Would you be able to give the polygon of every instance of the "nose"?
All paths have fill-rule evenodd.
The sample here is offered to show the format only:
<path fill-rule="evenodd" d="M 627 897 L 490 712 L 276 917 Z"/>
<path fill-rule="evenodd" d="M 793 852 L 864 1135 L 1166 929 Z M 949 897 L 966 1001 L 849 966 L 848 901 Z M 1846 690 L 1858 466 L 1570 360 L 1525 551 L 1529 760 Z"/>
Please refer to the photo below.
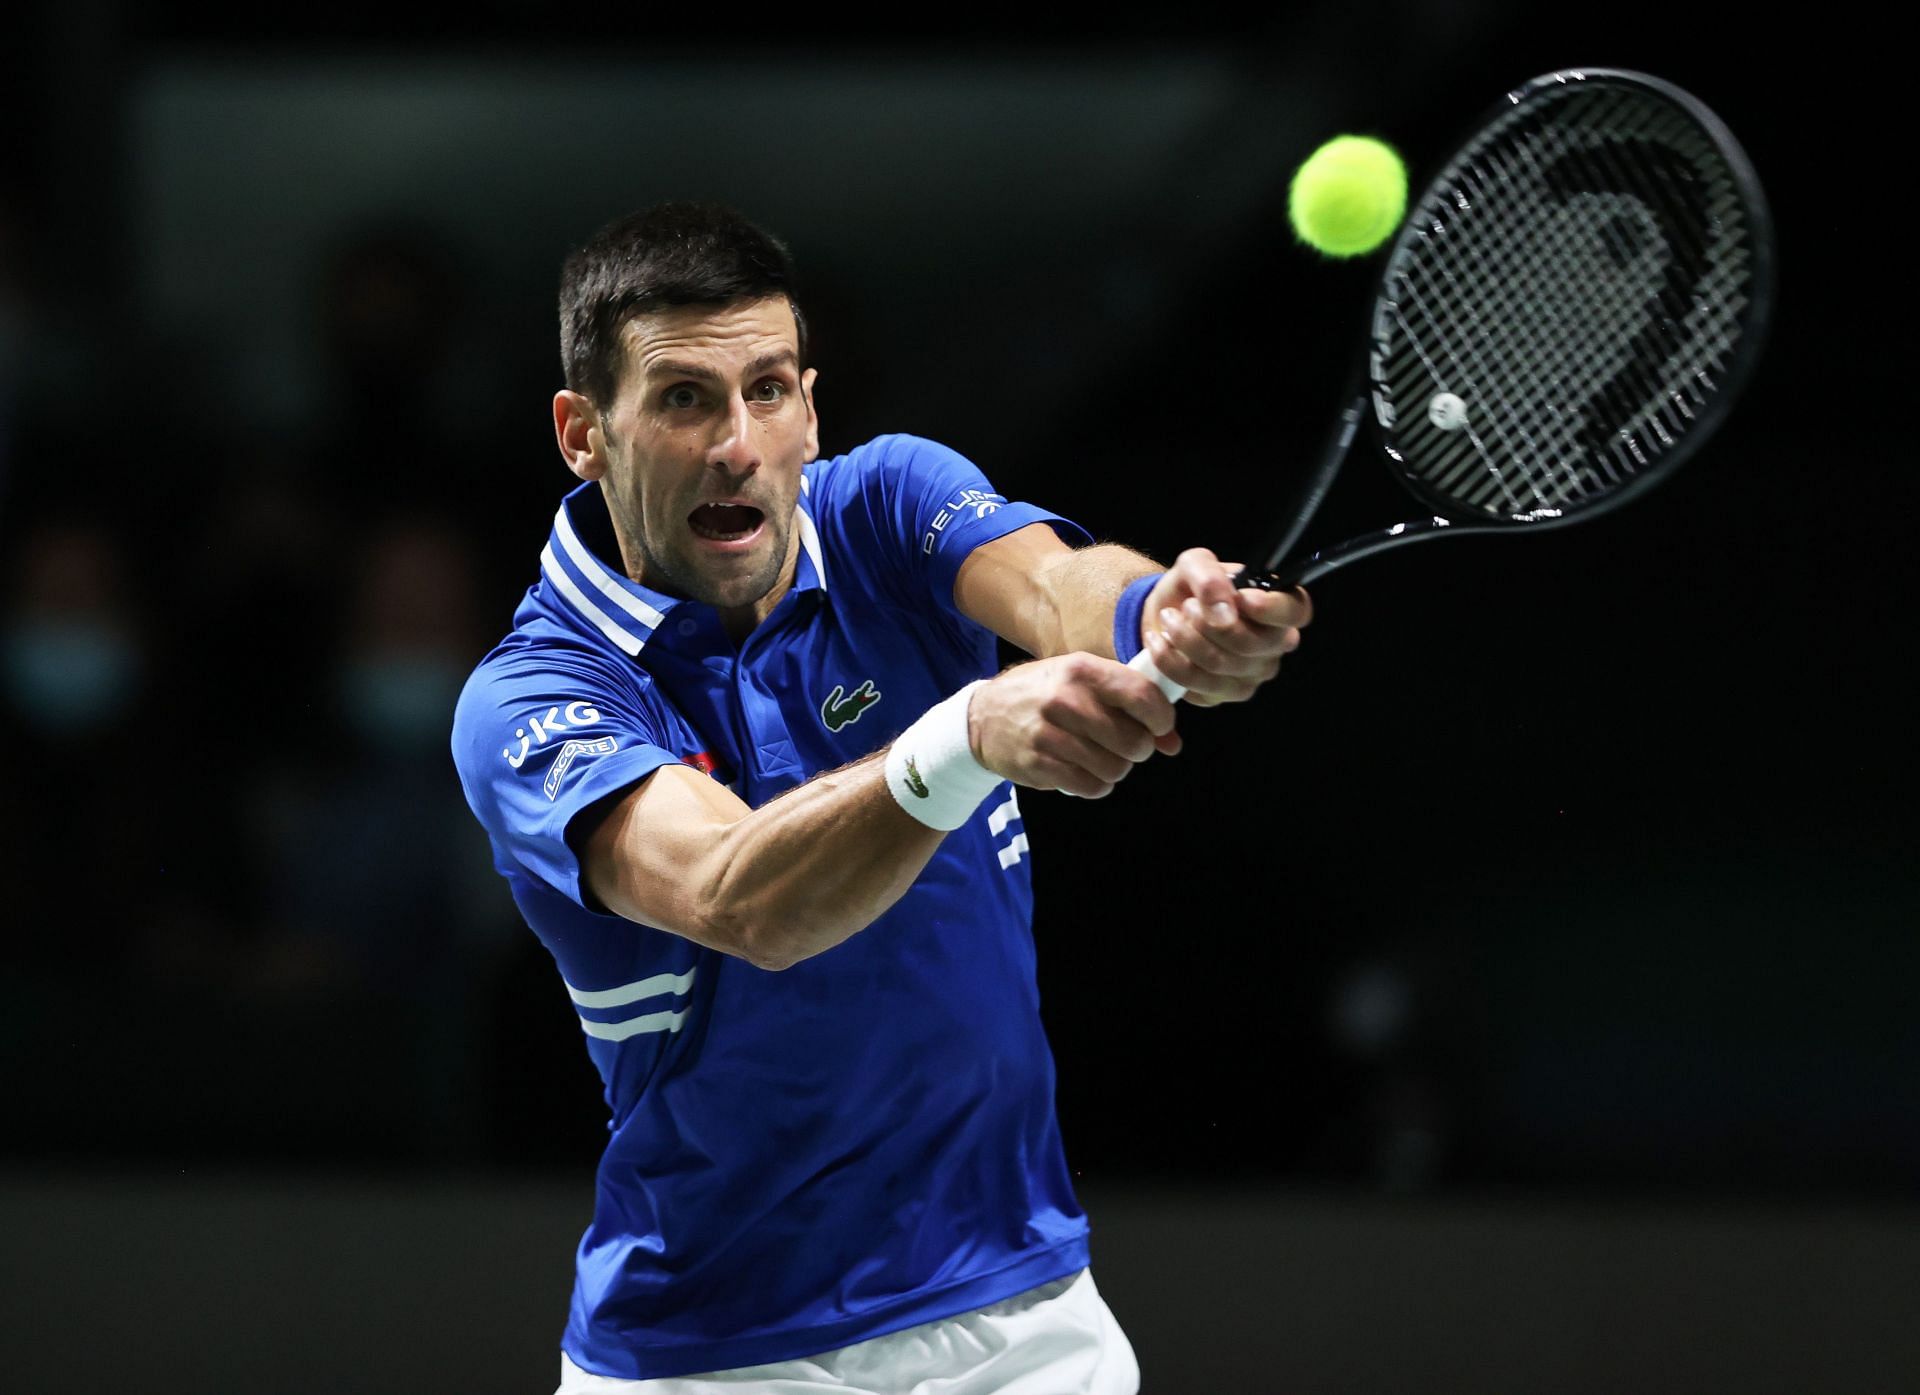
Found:
<path fill-rule="evenodd" d="M 708 464 L 736 477 L 744 477 L 759 469 L 761 458 L 751 412 L 743 397 L 736 393 L 730 397 L 726 415 L 716 426 L 716 435 L 708 453 Z"/>

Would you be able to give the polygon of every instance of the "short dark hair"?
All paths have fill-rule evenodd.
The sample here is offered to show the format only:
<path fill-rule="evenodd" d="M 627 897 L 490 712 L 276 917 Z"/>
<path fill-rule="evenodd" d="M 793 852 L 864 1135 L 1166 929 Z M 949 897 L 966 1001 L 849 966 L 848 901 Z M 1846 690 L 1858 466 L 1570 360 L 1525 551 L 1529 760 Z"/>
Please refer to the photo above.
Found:
<path fill-rule="evenodd" d="M 560 344 L 566 386 L 605 408 L 611 405 L 617 387 L 622 355 L 621 330 L 629 319 L 665 306 L 724 305 L 779 296 L 787 299 L 795 317 L 801 366 L 807 361 L 807 331 L 794 292 L 792 256 L 781 242 L 730 207 L 710 202 L 665 202 L 606 225 L 565 260 L 559 294 Z"/>

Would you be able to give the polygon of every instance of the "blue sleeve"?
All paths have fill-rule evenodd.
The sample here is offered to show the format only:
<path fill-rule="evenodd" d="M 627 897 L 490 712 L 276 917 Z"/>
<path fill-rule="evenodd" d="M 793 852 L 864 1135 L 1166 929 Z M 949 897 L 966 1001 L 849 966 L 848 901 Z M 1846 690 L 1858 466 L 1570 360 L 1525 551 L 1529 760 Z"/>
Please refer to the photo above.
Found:
<path fill-rule="evenodd" d="M 452 740 L 454 759 L 468 803 L 493 840 L 503 874 L 516 867 L 590 910 L 600 909 L 584 900 L 579 863 L 568 837 L 573 818 L 594 803 L 639 781 L 661 766 L 679 761 L 664 743 L 663 728 L 643 687 L 645 675 L 617 673 L 608 661 L 579 651 L 530 649 L 496 651 L 472 674 L 457 705 Z"/>
<path fill-rule="evenodd" d="M 961 619 L 953 599 L 954 583 L 962 563 L 975 548 L 1037 522 L 1049 523 L 1069 544 L 1084 544 L 1093 540 L 1081 526 L 1032 504 L 1008 500 L 996 491 L 979 468 L 956 451 L 926 439 L 905 435 L 883 436 L 849 454 L 848 463 L 856 468 L 856 486 L 865 497 L 866 511 L 883 541 L 892 545 L 899 564 L 922 585 L 944 612 Z"/>

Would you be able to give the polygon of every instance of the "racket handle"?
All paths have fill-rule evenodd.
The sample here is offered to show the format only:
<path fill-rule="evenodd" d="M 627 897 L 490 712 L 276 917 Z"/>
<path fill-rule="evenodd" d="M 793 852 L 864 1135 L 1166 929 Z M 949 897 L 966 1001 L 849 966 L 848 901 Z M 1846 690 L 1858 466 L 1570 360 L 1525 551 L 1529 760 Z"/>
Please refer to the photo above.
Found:
<path fill-rule="evenodd" d="M 1128 667 L 1142 674 L 1151 680 L 1171 702 L 1179 702 L 1188 690 L 1162 673 L 1152 659 L 1150 652 L 1144 648 L 1128 662 Z"/>

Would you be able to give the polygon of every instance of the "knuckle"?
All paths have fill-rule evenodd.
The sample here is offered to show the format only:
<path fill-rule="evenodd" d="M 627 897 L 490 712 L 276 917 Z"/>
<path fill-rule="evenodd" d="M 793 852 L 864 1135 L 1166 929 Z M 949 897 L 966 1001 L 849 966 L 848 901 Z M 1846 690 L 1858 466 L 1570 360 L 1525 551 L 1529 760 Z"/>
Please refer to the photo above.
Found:
<path fill-rule="evenodd" d="M 1059 761 L 1043 757 L 1033 761 L 1030 767 L 1030 774 L 1034 787 L 1045 789 L 1060 789 L 1069 787 L 1074 773 L 1071 767 Z"/>
<path fill-rule="evenodd" d="M 1033 750 L 1048 761 L 1072 764 L 1073 740 L 1056 726 L 1047 726 L 1037 733 L 1033 740 Z"/>

